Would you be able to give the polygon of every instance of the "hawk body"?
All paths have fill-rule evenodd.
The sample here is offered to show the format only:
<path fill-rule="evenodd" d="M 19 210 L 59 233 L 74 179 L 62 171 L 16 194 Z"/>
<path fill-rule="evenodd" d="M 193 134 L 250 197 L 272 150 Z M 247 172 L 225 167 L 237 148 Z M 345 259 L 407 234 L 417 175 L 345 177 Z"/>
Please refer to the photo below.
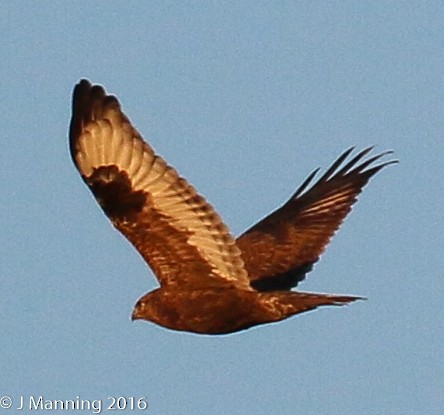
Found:
<path fill-rule="evenodd" d="M 159 281 L 161 287 L 141 297 L 134 308 L 133 319 L 144 319 L 168 328 L 204 334 L 226 334 L 257 325 L 282 320 L 290 316 L 326 305 L 344 305 L 360 297 L 296 292 L 290 290 L 305 278 L 348 213 L 362 189 L 373 175 L 392 161 L 373 165 L 384 153 L 364 159 L 372 149 L 365 149 L 347 161 L 353 149 L 345 151 L 315 184 L 309 187 L 317 171 L 312 173 L 286 204 L 269 215 L 235 240 L 213 207 L 147 144 L 122 111 L 115 96 L 107 95 L 104 88 L 82 79 L 73 91 L 73 111 L 70 128 L 70 149 L 73 160 L 83 179 L 112 223 L 136 248 L 151 268 Z"/>
<path fill-rule="evenodd" d="M 249 290 L 240 290 L 235 287 L 211 287 L 187 289 L 176 289 L 160 288 L 149 293 L 140 299 L 136 305 L 131 319 L 146 319 L 147 314 L 152 322 L 174 330 L 187 331 L 202 334 L 226 334 L 258 325 L 282 320 L 292 315 L 313 309 L 322 305 L 341 305 L 359 299 L 359 297 L 327 295 L 323 294 L 303 293 L 288 291 L 265 293 Z"/>

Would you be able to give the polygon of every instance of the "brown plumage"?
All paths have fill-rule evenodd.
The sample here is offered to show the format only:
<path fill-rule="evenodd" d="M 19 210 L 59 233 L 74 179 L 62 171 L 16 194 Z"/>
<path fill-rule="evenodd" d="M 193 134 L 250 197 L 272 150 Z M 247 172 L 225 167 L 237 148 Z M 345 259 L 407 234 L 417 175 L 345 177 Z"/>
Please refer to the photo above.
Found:
<path fill-rule="evenodd" d="M 116 97 L 107 95 L 102 86 L 92 86 L 88 80 L 81 80 L 73 92 L 73 111 L 70 129 L 70 149 L 73 160 L 84 180 L 113 224 L 136 248 L 151 268 L 159 281 L 161 287 L 142 297 L 134 307 L 132 318 L 148 320 L 168 328 L 206 334 L 221 334 L 233 332 L 257 325 L 282 320 L 293 315 L 325 305 L 342 305 L 356 300 L 361 297 L 297 292 L 291 291 L 311 269 L 350 210 L 358 195 L 371 177 L 385 166 L 396 161 L 373 164 L 389 151 L 363 160 L 372 148 L 365 149 L 346 162 L 353 149 L 345 151 L 313 186 L 308 187 L 318 170 L 312 173 L 286 204 L 255 225 L 235 241 L 217 213 L 194 188 L 171 167 L 164 162 L 142 138 L 122 111 Z"/>

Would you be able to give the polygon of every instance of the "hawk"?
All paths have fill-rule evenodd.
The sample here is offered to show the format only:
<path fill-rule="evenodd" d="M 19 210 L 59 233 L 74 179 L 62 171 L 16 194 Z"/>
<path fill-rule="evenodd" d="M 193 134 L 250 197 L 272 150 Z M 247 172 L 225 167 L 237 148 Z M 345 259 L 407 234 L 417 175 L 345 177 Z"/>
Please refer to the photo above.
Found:
<path fill-rule="evenodd" d="M 309 272 L 344 219 L 369 179 L 384 167 L 397 161 L 375 162 L 391 152 L 368 156 L 373 148 L 367 148 L 352 157 L 353 147 L 344 152 L 313 185 L 312 182 L 319 169 L 312 172 L 287 202 L 235 239 L 214 208 L 183 178 L 157 154 L 134 127 L 115 97 L 106 93 L 103 87 L 83 79 L 76 85 L 73 93 L 72 112 L 69 135 L 71 157 L 83 179 L 114 226 L 133 244 L 157 277 L 160 287 L 140 298 L 133 309 L 132 319 L 148 320 L 166 328 L 203 334 L 227 334 L 262 324 L 280 321 L 294 315 L 323 306 L 340 306 L 362 298 L 354 296 L 291 291 Z"/>

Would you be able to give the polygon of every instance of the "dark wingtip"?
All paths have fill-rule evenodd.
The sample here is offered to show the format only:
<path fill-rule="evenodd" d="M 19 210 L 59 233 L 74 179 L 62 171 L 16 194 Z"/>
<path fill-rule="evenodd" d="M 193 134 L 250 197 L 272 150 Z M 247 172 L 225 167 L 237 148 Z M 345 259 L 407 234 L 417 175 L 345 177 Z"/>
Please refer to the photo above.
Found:
<path fill-rule="evenodd" d="M 367 155 L 376 147 L 374 146 L 370 146 L 364 149 L 347 161 L 347 159 L 355 149 L 354 145 L 342 153 L 333 163 L 311 188 L 313 188 L 323 182 L 327 182 L 334 178 L 338 178 L 350 174 L 356 174 L 360 175 L 367 180 L 380 170 L 389 165 L 398 163 L 400 160 L 390 160 L 369 168 L 368 167 L 375 162 L 385 156 L 393 154 L 393 150 L 388 150 L 364 160 Z M 311 173 L 293 195 L 289 200 L 294 200 L 303 194 L 307 190 L 308 186 L 312 181 L 320 169 L 318 168 Z"/>
<path fill-rule="evenodd" d="M 96 108 L 98 108 L 100 103 L 104 101 L 106 94 L 105 89 L 99 85 L 94 85 L 87 79 L 83 78 L 75 85 L 72 96 L 72 115 L 69 130 L 70 151 L 74 161 L 75 143 L 81 133 L 83 126 L 92 120 Z"/>
<path fill-rule="evenodd" d="M 92 84 L 86 79 L 81 79 L 75 86 L 72 95 L 72 115 L 69 128 L 69 134 L 70 152 L 75 164 L 74 156 L 75 148 L 75 142 L 77 138 L 80 134 L 82 128 L 83 118 L 83 108 L 85 104 L 86 98 L 89 94 Z"/>
<path fill-rule="evenodd" d="M 304 192 L 304 190 L 305 190 L 316 175 L 319 172 L 320 168 L 316 168 L 304 181 L 301 185 L 295 192 L 290 199 L 294 199 Z"/>
<path fill-rule="evenodd" d="M 101 99 L 105 97 L 106 93 L 104 87 L 100 85 L 94 85 L 87 79 L 83 78 L 75 85 L 72 98 L 73 106 L 73 110 L 77 109 L 78 105 L 84 104 L 86 100 L 91 101 L 89 100 L 96 99 Z"/>
<path fill-rule="evenodd" d="M 86 79 L 81 79 L 75 86 L 73 92 L 72 98 L 73 110 L 75 110 L 76 105 L 81 101 L 82 101 L 85 96 L 89 95 L 92 85 L 90 81 Z"/>
<path fill-rule="evenodd" d="M 92 84 L 89 80 L 85 78 L 81 78 L 77 84 L 76 87 L 85 87 L 87 86 L 91 87 L 92 85 Z"/>

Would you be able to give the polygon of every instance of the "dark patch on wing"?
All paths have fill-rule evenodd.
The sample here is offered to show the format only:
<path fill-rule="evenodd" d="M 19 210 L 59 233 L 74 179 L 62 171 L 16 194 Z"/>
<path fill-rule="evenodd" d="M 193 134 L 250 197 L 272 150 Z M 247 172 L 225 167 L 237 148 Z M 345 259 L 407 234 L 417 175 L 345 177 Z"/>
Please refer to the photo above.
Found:
<path fill-rule="evenodd" d="M 127 221 L 133 221 L 142 210 L 146 202 L 147 196 L 145 192 L 133 190 L 128 175 L 125 171 L 121 171 L 114 165 L 110 166 L 103 166 L 96 168 L 91 176 L 85 179 L 103 210 L 112 220 Z"/>
<path fill-rule="evenodd" d="M 136 191 L 132 188 L 130 179 L 125 171 L 120 171 L 115 165 L 96 168 L 93 173 L 86 181 L 104 211 L 116 227 L 136 248 L 154 271 L 161 285 L 187 284 L 195 286 L 217 284 L 217 279 L 208 279 L 213 271 L 212 266 L 203 258 L 197 247 L 192 245 L 188 242 L 193 233 L 184 229 L 177 229 L 172 222 L 172 218 L 157 210 L 153 204 L 149 194 L 143 191 Z"/>
<path fill-rule="evenodd" d="M 315 262 L 310 262 L 301 266 L 280 274 L 251 281 L 251 286 L 258 291 L 265 292 L 270 291 L 274 291 L 289 290 L 305 279 L 306 274 L 312 270 Z"/>

